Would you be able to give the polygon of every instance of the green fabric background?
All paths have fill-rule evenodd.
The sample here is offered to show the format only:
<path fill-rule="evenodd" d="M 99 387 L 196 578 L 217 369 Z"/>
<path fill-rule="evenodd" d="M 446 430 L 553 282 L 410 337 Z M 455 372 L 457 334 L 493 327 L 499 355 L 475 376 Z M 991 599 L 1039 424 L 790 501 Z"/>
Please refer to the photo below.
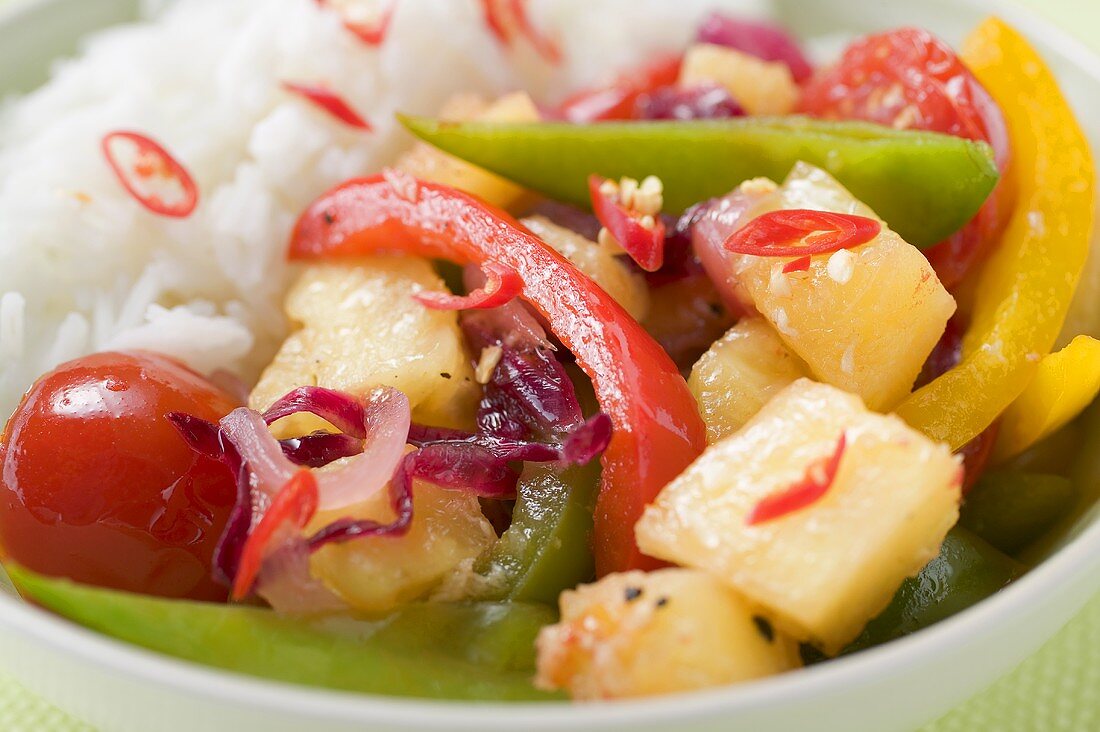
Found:
<path fill-rule="evenodd" d="M 921 732 L 1088 732 L 1100 729 L 1100 597 L 1097 597 L 1072 621 L 1038 652 L 1007 676 Z M 13 680 L 0 673 L 0 732 L 95 732 L 92 728 L 54 708 L 23 689 Z M 1100 0 L 1017 0 L 1075 33 L 1095 50 L 1100 53 Z"/>

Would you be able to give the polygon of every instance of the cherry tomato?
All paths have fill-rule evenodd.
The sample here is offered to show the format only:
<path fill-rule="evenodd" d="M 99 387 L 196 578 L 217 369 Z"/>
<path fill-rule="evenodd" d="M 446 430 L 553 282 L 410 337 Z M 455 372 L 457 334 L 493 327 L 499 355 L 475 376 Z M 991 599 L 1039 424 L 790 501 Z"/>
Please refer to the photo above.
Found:
<path fill-rule="evenodd" d="M 804 89 L 801 111 L 826 118 L 860 119 L 900 128 L 934 131 L 991 143 L 1000 172 L 1005 173 L 1009 160 L 1007 129 L 999 107 L 949 47 L 924 29 L 904 28 L 860 39 L 848 47 L 838 64 L 816 75 Z M 957 284 L 984 254 L 998 232 L 1007 208 L 1004 186 L 999 185 L 973 220 L 949 239 L 925 252 L 944 285 L 950 288 Z"/>
<path fill-rule="evenodd" d="M 187 446 L 163 415 L 178 410 L 215 422 L 238 405 L 233 398 L 201 376 L 167 357 L 146 353 L 100 353 L 67 363 L 41 378 L 25 396 L 0 438 L 0 547 L 5 555 L 33 570 L 81 582 L 159 596 L 211 600 L 224 600 L 229 589 L 216 584 L 211 576 L 212 555 L 236 497 L 235 478 L 222 463 L 196 454 Z"/>

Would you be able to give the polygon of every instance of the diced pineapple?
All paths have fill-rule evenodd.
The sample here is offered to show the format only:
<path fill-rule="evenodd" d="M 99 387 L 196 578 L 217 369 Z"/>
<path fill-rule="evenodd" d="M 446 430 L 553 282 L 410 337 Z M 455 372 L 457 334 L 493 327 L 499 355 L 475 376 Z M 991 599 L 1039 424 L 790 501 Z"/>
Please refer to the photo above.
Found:
<path fill-rule="evenodd" d="M 569 260 L 599 285 L 632 315 L 637 320 L 644 319 L 649 309 L 649 294 L 644 277 L 628 268 L 616 252 L 569 229 L 559 226 L 542 216 L 523 218 L 522 223 L 535 234 Z"/>
<path fill-rule="evenodd" d="M 488 549 L 496 538 L 495 531 L 483 515 L 477 498 L 471 494 L 447 490 L 419 481 L 414 484 L 414 517 L 408 533 L 400 537 L 380 536 L 359 538 L 345 543 L 325 545 L 310 558 L 311 573 L 356 610 L 372 614 L 384 613 L 401 604 L 424 597 L 443 582 L 453 572 L 470 563 Z M 385 522 L 391 521 L 394 517 L 385 491 L 381 491 L 367 503 L 314 517 L 310 530 L 318 529 L 334 520 L 348 516 Z"/>
<path fill-rule="evenodd" d="M 471 425 L 479 392 L 455 313 L 428 309 L 413 299 L 411 294 L 424 289 L 442 290 L 445 286 L 426 261 L 410 257 L 376 258 L 345 263 L 313 265 L 305 269 L 287 296 L 286 309 L 289 318 L 302 326 L 288 337 L 251 394 L 250 406 L 261 411 L 298 386 L 317 385 L 363 396 L 379 385 L 397 388 L 408 396 L 415 420 L 434 425 L 461 427 Z M 300 414 L 277 423 L 279 436 L 304 434 L 326 426 L 312 415 Z"/>
<path fill-rule="evenodd" d="M 492 204 L 513 211 L 521 209 L 535 198 L 533 193 L 503 178 L 446 153 L 424 142 L 417 142 L 412 149 L 399 158 L 396 167 L 418 178 L 451 186 L 475 195 Z M 541 116 L 532 99 L 525 92 L 516 92 L 505 96 L 488 105 L 478 97 L 470 95 L 458 95 L 448 102 L 441 111 L 440 118 L 456 121 L 531 122 L 538 121 Z"/>
<path fill-rule="evenodd" d="M 745 255 L 734 257 L 733 267 L 740 296 L 753 305 L 774 326 L 789 348 L 806 362 L 815 378 L 859 395 L 872 410 L 885 411 L 896 405 L 908 394 L 925 361 L 955 310 L 955 302 L 939 281 L 924 255 L 889 229 L 883 221 L 881 234 L 866 244 L 829 255 L 814 255 L 808 271 L 783 274 L 780 270 L 786 260 Z M 872 210 L 856 199 L 829 174 L 813 166 L 799 162 L 779 190 L 763 198 L 744 220 L 778 209 L 814 209 L 877 218 Z"/>
<path fill-rule="evenodd" d="M 761 318 L 745 318 L 711 346 L 693 368 L 688 383 L 706 425 L 708 443 L 712 444 L 737 431 L 777 393 L 798 379 L 809 374 L 806 365 L 787 348 L 771 326 Z"/>
<path fill-rule="evenodd" d="M 936 556 L 941 542 L 959 514 L 961 468 L 946 445 L 932 442 L 895 417 L 869 413 L 856 396 L 802 378 L 771 400 L 742 430 L 712 446 L 662 492 L 637 525 L 638 544 L 645 554 L 711 572 L 728 583 L 785 633 L 834 653 L 857 636 L 864 624 L 886 606 L 903 580 Z M 809 466 L 834 453 L 842 433 L 847 440 L 837 474 L 825 494 L 814 503 L 770 520 L 749 525 L 746 518 L 758 503 L 805 479 Z"/>
<path fill-rule="evenodd" d="M 543 629 L 538 637 L 538 686 L 548 689 L 567 689 L 573 698 L 588 700 L 634 697 L 676 692 L 738 682 L 780 673 L 800 665 L 797 643 L 775 632 L 765 620 L 753 616 L 745 602 L 720 582 L 704 572 L 666 568 L 652 573 L 634 572 L 609 575 L 597 582 L 560 595 L 561 622 Z"/>
<path fill-rule="evenodd" d="M 767 61 L 727 47 L 710 44 L 696 44 L 689 48 L 684 58 L 679 80 L 680 86 L 691 86 L 707 82 L 716 83 L 726 88 L 737 102 L 751 115 L 783 115 L 793 112 L 799 97 L 799 90 L 786 63 Z"/>

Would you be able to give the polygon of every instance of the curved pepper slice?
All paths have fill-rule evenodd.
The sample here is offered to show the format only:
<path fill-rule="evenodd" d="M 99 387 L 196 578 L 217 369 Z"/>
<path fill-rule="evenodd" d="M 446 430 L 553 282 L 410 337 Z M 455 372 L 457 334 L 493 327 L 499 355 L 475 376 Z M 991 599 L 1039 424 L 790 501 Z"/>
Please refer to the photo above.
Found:
<path fill-rule="evenodd" d="M 388 171 L 381 175 L 349 181 L 324 194 L 304 212 L 293 233 L 288 256 L 300 260 L 354 257 L 380 253 L 404 253 L 455 261 L 461 264 L 494 262 L 514 270 L 524 282 L 522 296 L 547 319 L 555 335 L 574 353 L 580 366 L 592 380 L 600 407 L 613 421 L 614 433 L 603 458 L 603 474 L 595 514 L 594 545 L 598 573 L 657 566 L 658 562 L 641 554 L 634 543 L 634 524 L 646 506 L 669 481 L 681 472 L 705 447 L 705 428 L 686 383 L 667 354 L 619 304 L 563 257 L 505 213 L 454 189 Z"/>
<path fill-rule="evenodd" d="M 999 436 L 994 451 L 994 461 L 1001 462 L 1022 452 L 1062 427 L 1084 410 L 1100 392 L 1100 342 L 1087 336 L 1078 336 L 1062 350 L 1048 355 L 1040 362 L 1034 379 L 1006 411 L 1001 420 Z"/>
<path fill-rule="evenodd" d="M 963 340 L 962 362 L 913 394 L 896 411 L 910 425 L 958 449 L 983 430 L 1025 390 L 1037 370 L 1039 359 L 1050 351 L 1061 329 L 1088 252 L 1093 215 L 1094 168 L 1087 140 L 1048 67 L 1022 36 L 998 19 L 988 19 L 974 31 L 964 46 L 962 58 L 1004 110 L 1016 159 L 1010 183 L 1015 190 L 1016 209 L 996 250 L 991 254 L 980 276 L 970 329 Z"/>

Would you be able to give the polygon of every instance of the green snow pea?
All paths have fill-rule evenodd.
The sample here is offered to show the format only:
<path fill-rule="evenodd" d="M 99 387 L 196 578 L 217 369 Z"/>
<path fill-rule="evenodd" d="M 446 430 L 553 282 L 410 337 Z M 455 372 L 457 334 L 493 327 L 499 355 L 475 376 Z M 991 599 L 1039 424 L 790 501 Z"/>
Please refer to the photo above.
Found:
<path fill-rule="evenodd" d="M 664 183 L 665 210 L 676 213 L 698 202 L 727 193 L 747 178 L 764 176 L 781 181 L 797 161 L 807 161 L 832 173 L 906 240 L 922 249 L 943 240 L 973 217 L 1000 177 L 987 144 L 930 132 L 899 130 L 863 122 L 834 122 L 794 116 L 774 118 L 753 117 L 712 121 L 610 122 L 582 126 L 557 122 L 523 123 L 453 122 L 420 117 L 399 117 L 410 131 L 442 150 L 559 200 L 588 206 L 587 178 L 592 172 L 609 178 L 659 176 Z"/>
<path fill-rule="evenodd" d="M 1072 482 L 1068 478 L 1050 474 L 994 471 L 984 475 L 967 496 L 961 512 L 959 525 L 969 530 L 1003 552 L 1014 554 L 1041 536 L 1069 511 L 1075 501 L 1077 493 Z"/>
<path fill-rule="evenodd" d="M 503 701 L 558 698 L 538 691 L 530 684 L 534 674 L 534 640 L 541 627 L 557 619 L 552 607 L 530 603 L 414 603 L 380 620 L 368 621 L 344 616 L 309 619 L 283 617 L 265 608 L 163 599 L 79 585 L 65 580 L 44 577 L 11 565 L 7 571 L 22 594 L 48 610 L 104 634 L 171 656 L 235 672 L 287 682 L 347 691 L 426 698 Z"/>

